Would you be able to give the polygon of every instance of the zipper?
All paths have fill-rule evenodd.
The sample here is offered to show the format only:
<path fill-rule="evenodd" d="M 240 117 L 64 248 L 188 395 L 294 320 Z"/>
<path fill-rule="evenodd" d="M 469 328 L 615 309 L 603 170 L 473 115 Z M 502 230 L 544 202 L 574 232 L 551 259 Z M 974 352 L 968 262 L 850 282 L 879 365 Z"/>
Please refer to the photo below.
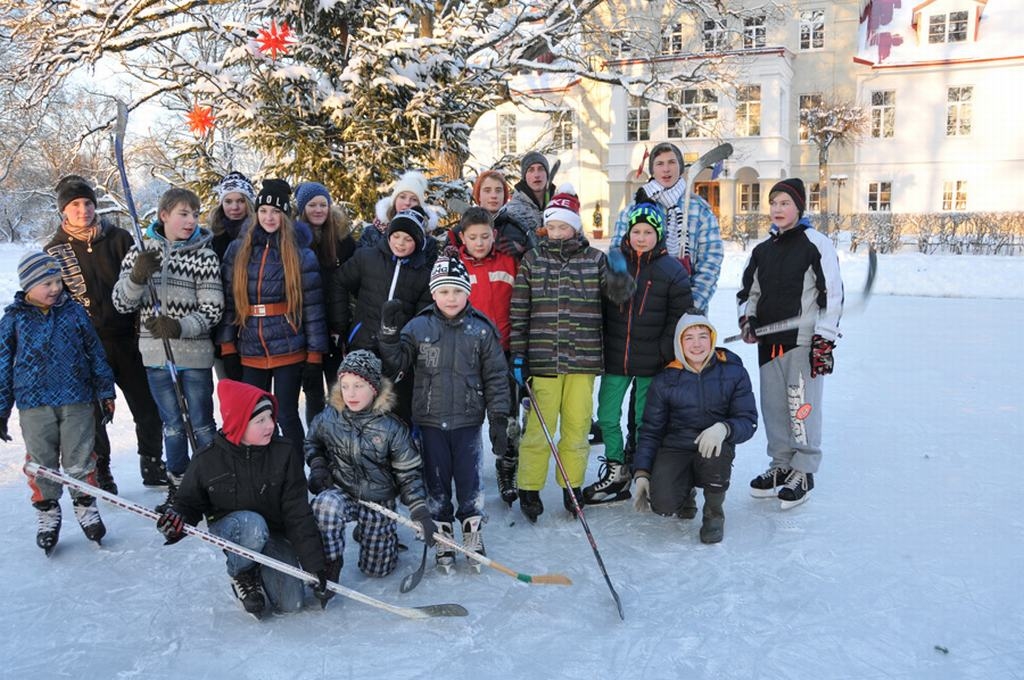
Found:
<path fill-rule="evenodd" d="M 256 300 L 256 304 L 262 304 L 262 286 L 265 264 L 269 253 L 270 245 L 269 239 L 264 246 L 264 251 L 261 258 L 257 281 Z M 271 356 L 269 349 L 263 336 L 263 319 L 266 317 L 258 317 L 257 322 L 257 334 L 265 356 Z"/>

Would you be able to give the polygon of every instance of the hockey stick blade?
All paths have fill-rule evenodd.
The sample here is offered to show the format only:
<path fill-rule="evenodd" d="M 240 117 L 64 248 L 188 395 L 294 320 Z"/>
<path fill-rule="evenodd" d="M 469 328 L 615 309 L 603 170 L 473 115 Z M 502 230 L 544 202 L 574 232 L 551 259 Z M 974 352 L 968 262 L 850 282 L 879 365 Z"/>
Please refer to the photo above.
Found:
<path fill-rule="evenodd" d="M 331 581 L 326 586 L 332 592 L 382 610 L 410 619 L 420 619 L 436 617 L 467 616 L 467 610 L 459 604 L 438 604 L 413 607 L 399 606 L 384 602 Z M 71 477 L 59 471 L 44 467 L 30 461 L 24 465 L 24 472 L 31 477 L 41 476 L 77 490 L 155 522 L 161 517 L 155 511 Z M 185 523 L 184 532 L 203 541 L 308 583 L 317 584 L 319 579 L 314 574 L 254 551 Z"/>
<path fill-rule="evenodd" d="M 425 570 L 428 550 L 428 546 L 424 544 L 423 554 L 419 567 L 414 571 L 404 577 L 400 585 L 400 592 L 404 594 L 414 589 L 419 584 L 423 577 Z"/>
<path fill-rule="evenodd" d="M 683 203 L 683 214 L 686 220 L 683 226 L 688 233 L 690 227 L 689 220 L 690 202 L 695 179 L 704 169 L 728 158 L 734 152 L 731 143 L 723 143 L 708 151 L 690 166 L 687 172 Z M 685 255 L 685 249 L 687 240 L 680 232 L 680 251 L 677 256 L 681 260 Z"/>

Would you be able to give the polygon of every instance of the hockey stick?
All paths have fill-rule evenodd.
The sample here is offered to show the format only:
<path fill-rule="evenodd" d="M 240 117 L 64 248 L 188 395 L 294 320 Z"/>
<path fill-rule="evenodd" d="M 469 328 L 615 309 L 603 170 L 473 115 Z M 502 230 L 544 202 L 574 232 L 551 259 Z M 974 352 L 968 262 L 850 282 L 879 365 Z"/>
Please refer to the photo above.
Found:
<path fill-rule="evenodd" d="M 523 383 L 532 405 L 531 412 L 536 416 L 556 462 L 559 471 L 565 483 L 577 516 L 583 527 L 598 564 L 616 605 L 620 619 L 624 620 L 624 613 L 620 598 L 613 585 L 581 507 L 575 493 L 572 492 L 568 476 L 551 434 L 544 419 L 529 381 Z"/>
<path fill-rule="evenodd" d="M 419 619 L 435 617 L 466 616 L 468 611 L 459 604 L 439 604 L 414 607 L 406 607 L 389 604 L 333 582 L 327 581 L 327 588 L 335 593 L 368 605 L 411 619 Z M 24 472 L 31 477 L 41 476 L 105 501 L 155 522 L 161 515 L 150 509 L 66 475 L 62 472 L 41 466 L 33 462 L 26 462 Z M 186 523 L 182 528 L 186 534 L 194 536 L 223 550 L 231 552 L 285 574 L 314 585 L 318 583 L 318 577 L 314 574 L 249 549 Z"/>
<path fill-rule="evenodd" d="M 123 152 L 123 145 L 127 121 L 128 109 L 124 102 L 117 98 L 117 122 L 115 134 L 115 158 L 126 203 L 133 229 L 132 233 L 137 251 L 140 255 L 144 250 L 143 237 L 127 175 Z M 194 454 L 200 452 L 184 392 L 180 382 L 169 338 L 163 336 L 162 340 L 167 366 L 188 440 Z M 147 283 L 154 312 L 158 317 L 161 313 L 161 305 L 156 287 L 151 276 Z"/>
<path fill-rule="evenodd" d="M 687 234 L 679 234 L 680 242 L 680 249 L 678 255 L 678 259 L 682 260 L 686 254 L 685 249 L 688 242 L 690 205 L 693 184 L 697 176 L 706 168 L 711 167 L 729 157 L 734 152 L 731 143 L 723 143 L 707 152 L 691 165 L 687 173 L 683 204 L 684 215 L 686 216 L 684 226 Z"/>
<path fill-rule="evenodd" d="M 472 560 L 506 574 L 524 583 L 556 585 L 572 585 L 571 579 L 561 574 L 546 574 L 534 575 L 517 572 L 485 556 L 466 549 L 440 532 L 434 532 L 434 540 L 464 554 Z M 360 500 L 361 504 L 378 512 L 410 528 L 419 531 L 419 524 L 397 512 L 372 501 Z"/>
<path fill-rule="evenodd" d="M 428 552 L 428 546 L 425 542 L 421 562 L 417 569 L 404 577 L 400 585 L 400 592 L 404 594 L 412 590 L 419 584 L 423 577 L 425 570 Z"/>

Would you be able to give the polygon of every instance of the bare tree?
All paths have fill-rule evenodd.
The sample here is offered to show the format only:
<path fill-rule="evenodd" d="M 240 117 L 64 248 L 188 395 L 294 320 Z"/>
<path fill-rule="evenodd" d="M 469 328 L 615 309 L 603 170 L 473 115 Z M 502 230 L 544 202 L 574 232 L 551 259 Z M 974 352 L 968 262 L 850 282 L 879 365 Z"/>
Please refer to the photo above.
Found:
<path fill-rule="evenodd" d="M 852 103 L 832 97 L 811 108 L 801 110 L 800 121 L 807 131 L 808 139 L 818 147 L 818 154 L 820 203 L 822 207 L 822 213 L 830 213 L 828 196 L 829 176 L 828 166 L 830 150 L 833 145 L 845 146 L 857 143 L 867 129 L 868 117 L 863 108 Z"/>

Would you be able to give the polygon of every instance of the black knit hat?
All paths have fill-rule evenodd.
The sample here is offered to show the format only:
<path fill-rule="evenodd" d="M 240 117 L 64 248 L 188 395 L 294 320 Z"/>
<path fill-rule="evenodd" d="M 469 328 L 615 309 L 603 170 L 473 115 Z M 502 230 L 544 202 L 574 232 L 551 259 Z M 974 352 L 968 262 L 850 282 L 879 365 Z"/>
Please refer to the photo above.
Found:
<path fill-rule="evenodd" d="M 666 152 L 670 152 L 674 154 L 677 160 L 679 167 L 681 173 L 684 168 L 684 162 L 682 152 L 675 144 L 668 142 L 662 142 L 654 146 L 648 158 L 648 174 L 653 176 L 653 170 L 655 158 L 660 155 Z"/>
<path fill-rule="evenodd" d="M 368 382 L 376 393 L 380 393 L 382 382 L 382 370 L 380 358 L 368 350 L 356 350 L 347 354 L 338 369 L 338 378 L 347 373 L 356 375 Z"/>
<path fill-rule="evenodd" d="M 460 258 L 458 250 L 450 246 L 438 258 L 432 269 L 429 284 L 429 288 L 431 293 L 444 286 L 452 286 L 463 289 L 467 294 L 471 292 L 471 281 L 467 270 Z"/>
<path fill-rule="evenodd" d="M 61 179 L 56 186 L 58 212 L 63 212 L 67 204 L 79 198 L 85 198 L 91 201 L 95 207 L 97 203 L 97 198 L 95 192 L 85 179 L 77 175 L 68 175 Z"/>
<path fill-rule="evenodd" d="M 781 192 L 785 193 L 791 197 L 796 205 L 800 218 L 804 213 L 806 205 L 806 193 L 805 186 L 802 180 L 798 178 L 789 178 L 780 181 L 773 186 L 769 193 L 769 201 L 774 193 Z"/>
<path fill-rule="evenodd" d="M 391 221 L 387 233 L 388 237 L 397 232 L 404 232 L 410 235 L 416 243 L 416 251 L 423 250 L 428 216 L 421 206 L 414 206 L 397 213 Z"/>
<path fill-rule="evenodd" d="M 264 179 L 259 193 L 256 198 L 255 206 L 268 205 L 276 208 L 287 214 L 290 214 L 290 200 L 292 192 L 290 186 L 286 181 L 279 179 Z"/>

